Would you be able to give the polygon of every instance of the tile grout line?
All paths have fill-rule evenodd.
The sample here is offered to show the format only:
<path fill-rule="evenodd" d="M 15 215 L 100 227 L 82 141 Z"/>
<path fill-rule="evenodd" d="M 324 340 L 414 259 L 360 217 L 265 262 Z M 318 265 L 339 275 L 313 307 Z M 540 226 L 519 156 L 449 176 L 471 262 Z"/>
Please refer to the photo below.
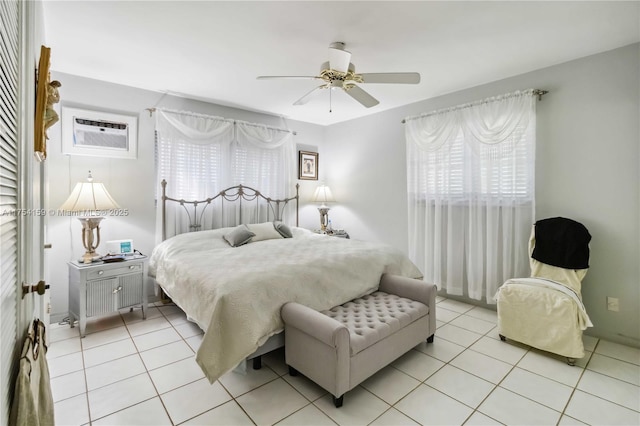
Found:
<path fill-rule="evenodd" d="M 473 373 L 467 371 L 458 367 L 451 365 L 451 367 L 456 368 L 482 380 L 494 385 L 494 387 L 476 407 L 470 407 L 474 410 L 470 415 L 465 421 L 466 423 L 472 417 L 475 412 L 477 412 L 483 415 L 493 419 L 493 418 L 484 413 L 478 409 L 489 397 L 500 385 L 506 378 L 510 374 L 514 371 L 520 361 L 533 349 L 529 347 L 516 363 L 512 364 L 501 360 L 492 356 L 479 352 L 471 348 L 471 347 L 481 339 L 485 337 L 494 338 L 488 335 L 493 331 L 494 331 L 497 325 L 490 330 L 483 334 L 482 337 L 478 339 L 469 345 L 461 352 L 448 361 L 445 365 L 450 365 L 450 362 L 454 360 L 468 350 L 488 357 L 502 362 L 511 365 L 510 369 L 502 378 L 497 384 L 495 384 Z M 553 411 L 557 412 L 559 411 L 542 403 L 534 400 L 526 396 L 510 390 L 505 388 L 500 388 L 513 393 L 530 401 L 549 409 Z M 424 384 L 430 387 L 435 390 L 440 392 L 445 395 L 455 400 L 468 407 L 468 405 L 462 401 L 460 401 L 452 396 L 445 393 L 425 383 Z M 451 324 L 451 322 L 470 311 L 470 310 L 457 317 L 446 323 L 468 331 L 473 331 L 463 328 L 465 327 L 459 327 L 454 324 Z M 529 372 L 543 378 L 550 379 L 535 372 Z M 459 345 L 459 343 L 450 341 L 445 338 L 442 339 L 454 344 Z M 562 417 L 563 413 L 560 414 L 559 421 Z M 571 397 L 568 398 L 567 403 L 569 403 Z M 436 370 L 430 377 L 437 373 Z M 586 365 L 583 370 L 583 374 L 586 369 Z M 499 421 L 495 419 L 493 420 Z"/>
<path fill-rule="evenodd" d="M 169 304 L 166 304 L 159 306 L 154 305 L 159 311 L 163 317 L 170 325 L 166 328 L 171 328 L 181 337 L 176 342 L 182 341 L 194 353 L 194 360 L 196 352 L 194 349 L 176 327 L 169 319 L 167 315 L 159 308 L 166 306 L 178 306 L 173 303 Z M 167 415 L 167 418 L 171 421 L 172 425 L 176 424 L 172 418 L 158 389 L 150 374 L 150 371 L 143 359 L 142 361 L 143 365 L 156 392 L 156 397 L 158 397 Z M 191 418 L 185 419 L 183 423 L 201 415 L 224 404 L 233 400 L 235 401 L 233 397 L 227 389 L 220 382 L 220 384 L 224 390 L 232 399 L 229 400 L 221 404 Z M 203 379 L 201 378 L 194 381 L 183 384 L 164 393 L 165 394 L 192 384 Z M 157 367 L 156 369 L 162 368 L 175 363 L 183 361 L 189 358 L 185 358 L 180 360 L 176 360 L 168 364 Z M 138 354 L 142 359 L 140 352 L 132 335 L 132 340 Z M 170 342 L 153 348 L 146 349 L 149 350 L 156 349 L 175 342 Z M 148 333 L 144 333 L 140 335 L 153 333 L 160 330 L 155 330 Z"/>
<path fill-rule="evenodd" d="M 125 378 L 109 384 L 100 387 L 92 390 L 100 389 L 107 386 L 127 380 L 134 377 L 141 376 L 144 374 L 148 377 L 153 386 L 156 391 L 156 396 L 138 402 L 134 404 L 109 413 L 97 418 L 93 419 L 89 411 L 89 424 L 91 425 L 94 421 L 99 420 L 130 408 L 143 403 L 149 401 L 154 398 L 159 396 L 156 389 L 154 384 L 149 375 L 145 364 L 140 355 L 137 347 L 129 329 L 127 326 L 128 324 L 125 320 L 121 312 L 119 310 L 118 313 L 129 336 L 128 338 L 132 343 L 136 350 L 135 355 L 137 355 L 145 369 L 145 371 L 130 377 Z M 133 355 L 134 354 L 130 354 L 123 357 L 117 358 L 97 365 L 102 365 L 115 360 L 120 359 Z M 108 343 L 107 344 L 114 343 L 127 340 L 127 338 Z M 115 326 L 104 330 L 114 329 L 121 326 Z M 103 345 L 98 345 L 94 347 L 90 348 L 91 349 L 107 345 L 105 344 Z M 173 426 L 173 422 L 167 413 L 168 418 L 169 418 Z M 87 386 L 87 400 L 89 391 Z M 84 357 L 84 348 L 83 350 L 83 359 Z M 137 323 L 138 321 L 133 322 Z M 142 319 L 142 321 L 146 319 Z M 85 376 L 86 378 L 86 371 Z"/>
<path fill-rule="evenodd" d="M 578 389 L 578 386 L 587 369 L 588 365 L 591 360 L 591 358 L 595 352 L 600 341 L 600 339 L 598 339 L 591 354 L 584 367 L 574 387 L 573 387 L 569 397 L 562 410 L 559 422 L 561 421 L 563 416 L 568 416 L 566 417 L 575 418 L 566 414 L 566 410 L 570 404 L 572 400 L 574 395 Z M 579 421 L 581 420 L 575 419 Z"/>
<path fill-rule="evenodd" d="M 86 364 L 84 351 L 82 339 L 82 336 L 79 336 L 80 342 L 81 357 L 82 359 L 83 374 L 85 386 L 85 392 L 84 394 L 87 407 L 87 414 L 89 422 L 87 423 L 90 425 L 92 424 L 91 415 L 91 408 L 89 400 L 89 392 L 87 376 L 86 369 Z M 79 333 L 79 328 L 78 331 Z"/>
<path fill-rule="evenodd" d="M 156 385 L 151 376 L 149 370 L 140 353 L 140 351 L 132 335 L 126 322 L 125 323 L 125 327 L 126 327 L 133 345 L 140 360 L 145 369 L 145 373 L 151 383 L 156 394 L 155 396 L 147 400 L 137 403 L 130 407 L 132 407 L 141 403 L 152 399 L 157 397 L 163 408 L 167 417 L 173 426 L 175 423 L 171 417 L 165 404 L 161 397 Z M 164 319 L 172 326 L 172 325 L 166 318 L 163 311 L 156 307 Z M 147 320 L 144 317 L 143 320 Z M 128 407 L 124 409 L 131 408 Z M 112 413 L 108 415 L 112 415 Z"/>
<path fill-rule="evenodd" d="M 462 422 L 463 425 L 470 420 L 473 415 L 477 412 L 502 424 L 500 421 L 478 410 L 478 409 L 499 386 L 499 385 L 515 368 L 517 364 L 513 364 L 509 372 L 505 374 L 498 384 L 496 384 L 465 370 L 450 364 L 450 362 L 454 360 L 468 350 L 484 355 L 497 360 L 497 358 L 475 351 L 471 347 L 481 339 L 485 337 L 493 338 L 488 334 L 497 328 L 497 321 L 496 324 L 492 329 L 488 331 L 478 339 L 468 346 L 461 352 L 448 361 L 445 365 L 449 365 L 453 368 L 456 368 L 481 380 L 491 383 L 493 387 L 476 407 L 470 407 L 472 410 L 471 414 Z M 445 394 L 447 396 L 469 407 L 468 405 L 461 401 L 459 401 L 452 396 Z M 528 349 L 519 360 L 521 360 L 529 351 Z M 456 344 L 455 342 L 449 342 Z M 436 389 L 430 386 L 432 389 Z"/>

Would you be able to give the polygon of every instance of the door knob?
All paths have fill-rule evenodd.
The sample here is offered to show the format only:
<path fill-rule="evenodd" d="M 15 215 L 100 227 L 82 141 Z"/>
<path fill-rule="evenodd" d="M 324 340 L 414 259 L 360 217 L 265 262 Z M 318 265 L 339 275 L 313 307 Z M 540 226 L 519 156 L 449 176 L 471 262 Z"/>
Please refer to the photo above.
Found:
<path fill-rule="evenodd" d="M 40 280 L 37 285 L 28 285 L 23 283 L 22 286 L 23 293 L 22 295 L 22 299 L 24 299 L 24 296 L 29 293 L 34 292 L 36 292 L 40 295 L 44 295 L 45 291 L 51 287 L 47 284 L 46 284 L 44 280 Z"/>

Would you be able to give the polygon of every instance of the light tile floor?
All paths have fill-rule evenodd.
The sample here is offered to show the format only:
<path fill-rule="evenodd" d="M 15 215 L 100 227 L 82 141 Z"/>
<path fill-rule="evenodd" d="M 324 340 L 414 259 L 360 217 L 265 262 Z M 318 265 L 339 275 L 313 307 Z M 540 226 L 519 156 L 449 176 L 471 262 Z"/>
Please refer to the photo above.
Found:
<path fill-rule="evenodd" d="M 230 372 L 211 385 L 193 359 L 203 335 L 177 307 L 158 303 L 149 307 L 147 319 L 143 322 L 139 310 L 88 321 L 86 338 L 80 339 L 78 329 L 56 324 L 49 327 L 50 343 L 48 358 L 57 425 L 372 425 L 580 425 L 640 425 L 640 350 L 587 336 L 583 337 L 588 354 L 573 367 L 567 365 L 563 358 L 512 342 L 501 342 L 496 332 L 496 312 L 438 296 L 438 328 L 434 344 L 422 343 L 347 394 L 342 408 L 336 409 L 329 394 L 302 376 L 289 377 L 282 349 L 264 356 L 262 370 L 247 369 L 246 374 Z"/>

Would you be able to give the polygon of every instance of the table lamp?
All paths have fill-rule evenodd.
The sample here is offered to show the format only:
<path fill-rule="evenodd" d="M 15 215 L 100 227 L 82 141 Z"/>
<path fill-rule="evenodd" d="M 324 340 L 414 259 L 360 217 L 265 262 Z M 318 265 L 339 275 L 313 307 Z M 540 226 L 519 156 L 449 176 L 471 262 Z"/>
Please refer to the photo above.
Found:
<path fill-rule="evenodd" d="M 323 184 L 316 188 L 316 190 L 312 198 L 312 202 L 321 203 L 321 205 L 318 209 L 320 216 L 321 230 L 325 233 L 328 223 L 328 212 L 330 208 L 325 203 L 336 202 L 329 187 Z"/>
<path fill-rule="evenodd" d="M 71 213 L 79 219 L 82 224 L 82 237 L 83 245 L 86 251 L 82 259 L 83 263 L 89 263 L 99 260 L 101 256 L 95 251 L 100 243 L 100 229 L 99 224 L 104 218 L 102 215 L 105 210 L 120 208 L 108 192 L 102 183 L 94 182 L 90 171 L 86 182 L 78 182 L 72 192 L 60 208 L 60 209 Z M 94 240 L 94 229 L 96 236 Z"/>

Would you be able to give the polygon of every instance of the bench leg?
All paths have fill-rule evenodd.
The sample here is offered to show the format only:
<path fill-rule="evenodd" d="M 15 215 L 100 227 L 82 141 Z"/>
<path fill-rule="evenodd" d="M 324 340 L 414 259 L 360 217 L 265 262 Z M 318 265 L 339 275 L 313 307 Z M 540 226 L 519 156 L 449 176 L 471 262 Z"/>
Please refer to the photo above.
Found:
<path fill-rule="evenodd" d="M 256 356 L 258 357 L 253 358 L 253 368 L 254 370 L 258 370 L 261 369 L 262 365 L 261 360 L 261 356 Z"/>
<path fill-rule="evenodd" d="M 333 397 L 333 401 L 336 408 L 340 408 L 343 404 L 343 401 L 344 395 L 342 395 L 338 398 L 337 399 L 334 395 Z"/>
<path fill-rule="evenodd" d="M 427 338 L 426 342 L 429 343 L 433 343 L 434 339 L 434 334 L 433 334 Z"/>
<path fill-rule="evenodd" d="M 289 375 L 292 376 L 298 376 L 298 371 L 294 368 L 292 366 L 288 366 L 289 371 Z"/>

